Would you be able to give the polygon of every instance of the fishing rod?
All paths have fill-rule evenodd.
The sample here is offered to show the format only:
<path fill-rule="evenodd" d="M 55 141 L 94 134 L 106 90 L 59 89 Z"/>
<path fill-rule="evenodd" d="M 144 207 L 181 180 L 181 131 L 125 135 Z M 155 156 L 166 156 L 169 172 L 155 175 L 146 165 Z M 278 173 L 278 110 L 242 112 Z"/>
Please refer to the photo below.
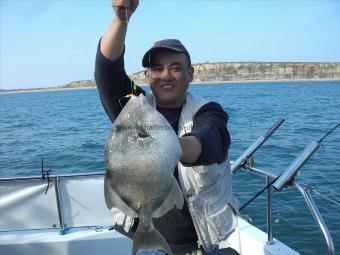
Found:
<path fill-rule="evenodd" d="M 340 126 L 340 122 L 337 124 L 318 140 L 316 141 L 311 142 L 293 162 L 280 176 L 275 182 L 272 186 L 278 191 L 280 191 L 285 187 L 294 179 L 296 175 L 299 170 L 314 153 L 320 146 L 322 141 L 329 135 L 339 126 Z"/>
<path fill-rule="evenodd" d="M 276 122 L 271 128 L 267 130 L 267 132 L 260 136 L 239 158 L 238 157 L 232 165 L 231 168 L 232 173 L 236 172 L 239 169 L 245 164 L 249 161 L 250 158 L 263 143 L 280 127 L 284 121 L 284 119 L 280 118 L 276 121 Z"/>
<path fill-rule="evenodd" d="M 243 205 L 239 208 L 239 211 L 241 211 L 254 200 L 260 195 L 274 183 L 280 176 L 280 175 L 278 176 L 273 180 L 270 182 L 263 188 L 258 192 L 249 200 Z"/>
<path fill-rule="evenodd" d="M 317 141 L 313 141 L 310 145 L 306 147 L 302 153 L 297 157 L 289 167 L 278 176 L 275 178 L 263 188 L 258 192 L 248 201 L 243 205 L 240 207 L 239 211 L 241 211 L 261 194 L 267 189 L 271 186 L 273 186 L 277 191 L 281 191 L 284 187 L 290 184 L 295 177 L 298 171 L 314 153 L 320 146 L 322 141 L 329 135 L 338 127 L 340 126 L 340 122 L 339 122 L 318 140 Z"/>

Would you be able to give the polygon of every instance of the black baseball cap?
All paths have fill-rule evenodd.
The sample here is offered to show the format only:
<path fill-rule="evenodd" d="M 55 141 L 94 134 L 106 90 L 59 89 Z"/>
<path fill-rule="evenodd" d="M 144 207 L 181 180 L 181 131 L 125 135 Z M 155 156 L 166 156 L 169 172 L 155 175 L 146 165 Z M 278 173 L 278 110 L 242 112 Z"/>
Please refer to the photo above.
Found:
<path fill-rule="evenodd" d="M 171 50 L 176 52 L 183 53 L 188 57 L 189 63 L 191 63 L 191 59 L 189 53 L 184 46 L 179 40 L 175 39 L 167 39 L 155 42 L 153 46 L 147 51 L 143 57 L 142 62 L 142 66 L 146 68 L 146 67 L 150 67 L 150 64 L 151 56 L 161 50 Z"/>

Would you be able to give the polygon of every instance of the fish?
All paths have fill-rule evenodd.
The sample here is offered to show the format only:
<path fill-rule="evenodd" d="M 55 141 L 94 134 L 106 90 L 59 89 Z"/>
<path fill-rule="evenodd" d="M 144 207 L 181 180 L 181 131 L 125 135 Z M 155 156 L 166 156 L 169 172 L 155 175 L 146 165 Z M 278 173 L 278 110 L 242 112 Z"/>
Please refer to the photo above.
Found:
<path fill-rule="evenodd" d="M 173 129 L 164 116 L 149 104 L 145 96 L 141 94 L 137 96 L 132 96 L 115 120 L 112 129 L 107 138 L 104 152 L 106 174 L 104 180 L 104 193 L 106 205 L 109 209 L 116 208 L 130 217 L 140 219 L 133 238 L 132 254 L 134 255 L 143 250 L 162 250 L 168 254 L 172 254 L 171 250 L 164 237 L 153 225 L 152 219 L 160 217 L 175 207 L 181 209 L 184 203 L 183 193 L 174 175 L 174 170 L 180 159 L 182 152 L 178 137 Z"/>

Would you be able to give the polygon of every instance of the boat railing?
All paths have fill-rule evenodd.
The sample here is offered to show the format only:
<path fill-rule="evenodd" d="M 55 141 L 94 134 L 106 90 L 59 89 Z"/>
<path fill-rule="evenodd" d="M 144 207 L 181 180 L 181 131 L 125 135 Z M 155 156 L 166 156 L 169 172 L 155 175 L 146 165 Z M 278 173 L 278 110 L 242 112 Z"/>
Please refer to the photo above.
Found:
<path fill-rule="evenodd" d="M 285 120 L 279 119 L 265 134 L 261 136 L 237 159 L 231 163 L 232 172 L 234 173 L 241 169 L 248 170 L 266 178 L 267 200 L 267 245 L 274 244 L 273 222 L 272 209 L 272 200 L 273 186 L 276 191 L 281 191 L 286 187 L 295 187 L 302 195 L 322 233 L 326 242 L 328 249 L 328 255 L 335 255 L 335 249 L 331 235 L 317 207 L 312 198 L 309 186 L 296 182 L 294 178 L 297 172 L 318 148 L 320 142 L 313 142 L 295 159 L 291 165 L 278 176 L 266 170 L 257 168 L 252 163 L 252 156 L 264 143 L 281 125 Z M 35 181 L 39 184 L 38 189 L 45 189 L 45 197 L 48 190 L 54 188 L 51 196 L 55 198 L 49 198 L 52 203 L 56 203 L 57 207 L 57 211 L 54 219 L 59 218 L 59 227 L 52 227 L 59 228 L 61 234 L 65 234 L 67 230 L 68 226 L 65 221 L 70 222 L 70 217 L 73 217 L 72 213 L 68 212 L 64 216 L 65 208 L 63 208 L 64 199 L 63 194 L 67 188 L 65 182 L 75 179 L 91 177 L 96 177 L 103 178 L 104 171 L 88 173 L 79 173 L 54 175 L 44 169 L 43 160 L 42 161 L 42 174 L 39 176 L 17 177 L 11 178 L 1 178 L 0 183 L 7 183 L 15 181 Z M 0 205 L 7 203 L 18 204 L 18 198 L 11 198 L 12 201 L 3 201 L 0 197 Z M 83 208 L 88 209 L 78 201 L 75 202 L 81 206 L 75 210 L 80 210 Z M 96 201 L 98 207 L 103 205 L 105 201 Z M 96 183 L 96 191 L 101 184 Z M 20 193 L 22 201 L 26 199 Z M 31 190 L 26 195 L 30 192 L 32 193 L 37 190 Z M 2 230 L 0 225 L 0 231 L 10 231 L 8 230 Z M 100 224 L 106 224 L 105 220 Z M 78 226 L 83 225 L 78 222 Z M 108 211 L 105 207 L 103 210 Z M 91 218 L 90 214 L 87 218 Z M 62 187 L 59 186 L 61 182 Z M 98 227 L 99 225 L 93 226 Z"/>
<path fill-rule="evenodd" d="M 0 179 L 0 183 L 2 182 L 11 181 L 30 180 L 38 180 L 45 179 L 49 178 L 51 182 L 53 179 L 53 181 L 57 178 L 65 178 L 71 177 L 69 178 L 76 177 L 84 177 L 89 176 L 87 177 L 99 176 L 103 176 L 105 173 L 104 169 L 103 171 L 89 172 L 82 173 L 62 174 L 51 174 L 42 178 L 42 176 L 40 175 L 23 176 L 19 177 L 1 177 Z"/>
<path fill-rule="evenodd" d="M 281 125 L 284 121 L 283 119 L 279 119 L 266 133 L 258 138 L 235 162 L 231 162 L 231 168 L 233 173 L 241 169 L 250 170 L 251 172 L 266 178 L 266 186 L 261 192 L 267 189 L 267 211 L 266 215 L 267 221 L 267 244 L 270 245 L 274 243 L 273 238 L 273 227 L 272 204 L 272 200 L 273 186 L 276 191 L 281 191 L 287 187 L 295 187 L 302 195 L 325 240 L 329 255 L 334 255 L 335 251 L 334 244 L 330 232 L 321 215 L 310 193 L 310 189 L 308 185 L 298 183 L 298 182 L 294 179 L 297 173 L 317 149 L 320 145 L 321 140 L 325 138 L 325 135 L 317 141 L 314 141 L 305 148 L 300 155 L 296 157 L 292 164 L 278 176 L 269 172 L 267 170 L 256 168 L 253 163 L 254 161 L 252 156 L 263 144 Z"/>
<path fill-rule="evenodd" d="M 50 229 L 58 230 L 61 235 L 66 234 L 68 229 L 81 227 L 92 228 L 99 228 L 113 225 L 112 216 L 109 210 L 106 208 L 103 194 L 103 181 L 105 170 L 96 172 L 84 173 L 62 174 L 58 175 L 46 174 L 23 177 L 0 178 L 0 209 L 1 215 L 6 215 L 6 221 L 1 221 L 0 226 L 0 232 Z M 26 210 L 25 214 L 19 213 Z"/>

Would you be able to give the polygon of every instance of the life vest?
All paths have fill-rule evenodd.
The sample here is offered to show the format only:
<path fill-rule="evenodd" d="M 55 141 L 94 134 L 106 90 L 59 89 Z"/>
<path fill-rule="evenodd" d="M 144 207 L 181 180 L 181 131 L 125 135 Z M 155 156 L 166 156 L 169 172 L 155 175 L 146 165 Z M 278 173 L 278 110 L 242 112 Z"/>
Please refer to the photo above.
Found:
<path fill-rule="evenodd" d="M 185 166 L 179 162 L 178 169 L 179 181 L 189 208 L 190 213 L 198 236 L 199 242 L 206 251 L 210 251 L 221 241 L 227 239 L 237 226 L 237 219 L 236 214 L 238 210 L 238 200 L 233 196 L 232 189 L 231 171 L 229 159 L 223 162 L 202 166 L 195 166 L 191 167 Z M 208 102 L 208 101 L 189 92 L 188 91 L 185 104 L 183 106 L 179 122 L 178 131 L 178 136 L 180 137 L 187 133 L 191 132 L 193 124 L 193 119 L 197 111 Z M 155 97 L 151 94 L 147 94 L 146 96 L 150 104 L 156 107 Z"/>

